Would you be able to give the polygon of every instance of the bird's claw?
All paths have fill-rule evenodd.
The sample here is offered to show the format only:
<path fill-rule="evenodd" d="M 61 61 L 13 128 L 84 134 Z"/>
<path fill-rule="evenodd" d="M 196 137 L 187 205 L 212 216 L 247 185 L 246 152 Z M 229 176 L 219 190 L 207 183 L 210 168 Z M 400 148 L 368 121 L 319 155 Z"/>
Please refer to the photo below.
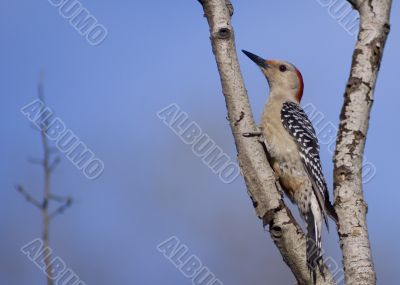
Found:
<path fill-rule="evenodd" d="M 259 137 L 263 135 L 264 134 L 260 131 L 255 131 L 257 132 L 249 132 L 243 133 L 243 136 L 246 137 Z"/>
<path fill-rule="evenodd" d="M 264 145 L 266 145 L 265 137 L 264 136 L 263 129 L 262 127 L 258 127 L 258 131 L 247 132 L 242 134 L 245 137 L 256 137 L 258 138 L 258 142 Z"/>

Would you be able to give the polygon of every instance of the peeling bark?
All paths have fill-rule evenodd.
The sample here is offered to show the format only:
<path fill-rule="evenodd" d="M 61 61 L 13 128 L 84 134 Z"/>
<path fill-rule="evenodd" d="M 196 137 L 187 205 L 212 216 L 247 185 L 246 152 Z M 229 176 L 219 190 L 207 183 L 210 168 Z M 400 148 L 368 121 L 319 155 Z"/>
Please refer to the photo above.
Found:
<path fill-rule="evenodd" d="M 337 138 L 336 151 L 334 155 L 334 186 L 335 206 L 339 219 L 338 230 L 343 257 L 346 284 L 352 285 L 361 284 L 369 285 L 376 284 L 376 276 L 373 263 L 366 220 L 367 206 L 364 200 L 362 188 L 362 163 L 371 107 L 372 107 L 374 90 L 386 40 L 390 28 L 389 21 L 392 0 L 348 0 L 360 15 L 360 29 L 353 57 L 350 75 L 344 96 L 344 102 L 340 116 L 340 123 Z"/>
<path fill-rule="evenodd" d="M 276 187 L 276 179 L 268 161 L 264 150 L 257 138 L 249 138 L 243 137 L 243 133 L 257 131 L 257 127 L 254 121 L 239 65 L 234 40 L 234 31 L 230 21 L 233 14 L 233 7 L 229 0 L 202 0 L 201 3 L 210 28 L 211 42 L 221 80 L 222 88 L 226 103 L 229 120 L 238 153 L 238 159 L 246 184 L 248 192 L 258 217 L 263 221 L 264 226 L 269 226 L 271 237 L 282 255 L 283 259 L 292 271 L 299 285 L 311 284 L 310 277 L 306 264 L 306 256 L 305 237 L 301 229 L 284 203 L 282 196 Z M 317 284 L 334 284 L 331 277 L 331 273 L 324 266 L 325 281 L 318 272 Z"/>

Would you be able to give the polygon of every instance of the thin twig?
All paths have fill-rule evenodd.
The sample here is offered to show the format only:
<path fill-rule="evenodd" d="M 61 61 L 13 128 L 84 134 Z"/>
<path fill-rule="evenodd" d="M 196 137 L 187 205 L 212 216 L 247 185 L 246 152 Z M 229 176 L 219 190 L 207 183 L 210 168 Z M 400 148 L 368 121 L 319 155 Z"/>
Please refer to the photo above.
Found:
<path fill-rule="evenodd" d="M 43 163 L 44 178 L 43 207 L 42 211 L 43 223 L 43 230 L 42 234 L 43 244 L 45 248 L 49 246 L 49 235 L 50 219 L 48 207 L 49 199 L 50 195 L 51 197 L 50 186 L 51 170 L 49 165 L 50 155 L 47 136 L 46 133 L 47 124 L 46 120 L 43 115 L 42 119 L 43 125 L 40 131 L 40 133 L 43 149 L 44 156 Z M 47 280 L 47 285 L 53 285 L 52 271 L 52 267 L 50 257 L 48 255 L 45 259 Z M 38 83 L 38 96 L 41 101 L 45 102 L 43 87 L 43 78 L 42 73 Z"/>
<path fill-rule="evenodd" d="M 24 196 L 27 201 L 35 206 L 39 209 L 42 209 L 42 206 L 40 202 L 38 201 L 26 191 L 25 190 L 21 185 L 17 185 L 16 188 L 16 190 Z"/>
<path fill-rule="evenodd" d="M 56 216 L 61 214 L 65 212 L 64 211 L 72 205 L 72 198 L 68 197 L 67 196 L 65 203 L 57 208 L 56 210 L 49 215 L 49 219 L 51 220 L 56 217 Z"/>

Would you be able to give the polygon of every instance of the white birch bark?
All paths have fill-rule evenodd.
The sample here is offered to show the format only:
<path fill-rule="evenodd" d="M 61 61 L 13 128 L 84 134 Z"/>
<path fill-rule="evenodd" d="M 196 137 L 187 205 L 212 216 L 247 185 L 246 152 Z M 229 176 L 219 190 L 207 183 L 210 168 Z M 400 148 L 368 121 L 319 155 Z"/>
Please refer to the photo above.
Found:
<path fill-rule="evenodd" d="M 364 200 L 362 188 L 362 162 L 374 90 L 386 39 L 390 28 L 389 19 L 392 0 L 348 0 L 360 14 L 360 29 L 353 57 L 350 75 L 344 96 L 344 102 L 341 113 L 336 150 L 334 157 L 334 184 L 335 208 L 339 217 L 338 230 L 343 257 L 346 285 L 369 285 L 376 284 L 376 278 L 369 239 L 366 219 L 367 205 Z"/>

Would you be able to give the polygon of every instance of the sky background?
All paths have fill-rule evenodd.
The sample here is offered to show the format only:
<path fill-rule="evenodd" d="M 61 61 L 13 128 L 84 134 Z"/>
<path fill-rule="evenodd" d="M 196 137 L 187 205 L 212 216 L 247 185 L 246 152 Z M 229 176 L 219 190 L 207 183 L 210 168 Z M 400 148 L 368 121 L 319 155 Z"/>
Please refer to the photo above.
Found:
<path fill-rule="evenodd" d="M 98 46 L 91 46 L 48 1 L 0 0 L 0 79 L 2 135 L 0 167 L 0 285 L 45 285 L 44 274 L 20 252 L 20 247 L 41 235 L 41 214 L 16 192 L 14 186 L 20 183 L 36 197 L 40 197 L 43 185 L 42 168 L 28 163 L 27 158 L 43 156 L 39 134 L 30 128 L 30 123 L 20 112 L 21 108 L 36 98 L 38 73 L 44 69 L 45 95 L 49 106 L 65 123 L 105 164 L 105 171 L 96 181 L 89 180 L 64 156 L 51 181 L 52 191 L 74 197 L 73 206 L 52 222 L 50 236 L 52 249 L 87 285 L 130 284 L 191 284 L 155 247 L 171 236 L 177 236 L 225 285 L 254 284 L 294 284 L 294 279 L 255 213 L 241 177 L 230 184 L 224 184 L 155 114 L 170 103 L 177 103 L 233 160 L 236 155 L 214 58 L 210 46 L 208 26 L 198 1 L 82 1 L 83 5 L 108 29 L 108 38 Z M 318 1 L 257 1 L 233 1 L 235 12 L 233 19 L 237 48 L 249 50 L 266 58 L 284 59 L 293 63 L 302 71 L 305 83 L 304 104 L 311 102 L 325 115 L 325 120 L 337 125 L 352 56 L 355 38 L 347 33 Z M 376 90 L 365 154 L 377 170 L 375 177 L 364 186 L 366 200 L 369 206 L 368 223 L 379 284 L 399 284 L 400 276 L 397 259 L 400 255 L 399 238 L 400 193 L 390 178 L 398 176 L 398 108 L 400 101 L 397 91 L 400 40 L 400 3 L 394 0 L 392 11 L 392 29 L 387 43 Z M 255 116 L 258 122 L 268 92 L 266 81 L 254 64 L 240 52 L 239 60 Z M 334 229 L 323 238 L 325 251 L 340 264 L 341 260 L 337 234 Z M 332 155 L 326 146 L 321 146 L 321 157 L 330 192 L 332 188 Z"/>

